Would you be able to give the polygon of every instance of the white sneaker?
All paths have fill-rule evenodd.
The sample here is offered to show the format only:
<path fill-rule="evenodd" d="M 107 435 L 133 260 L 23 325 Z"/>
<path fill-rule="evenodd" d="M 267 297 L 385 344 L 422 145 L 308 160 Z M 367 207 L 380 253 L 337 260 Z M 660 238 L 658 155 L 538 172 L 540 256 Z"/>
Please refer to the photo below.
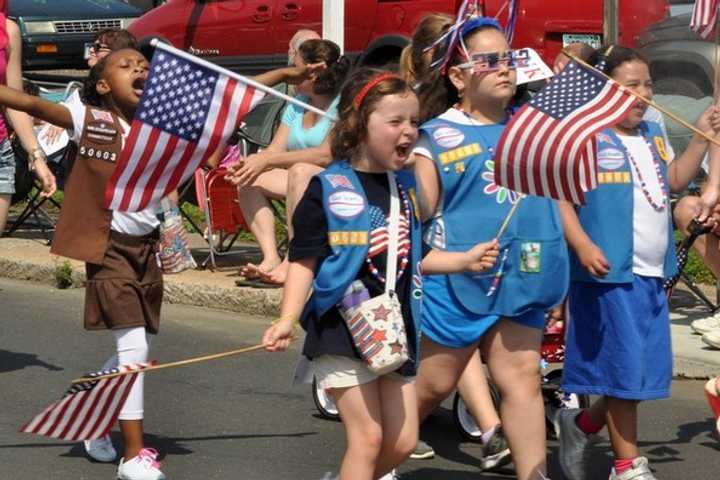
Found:
<path fill-rule="evenodd" d="M 702 341 L 709 346 L 715 349 L 720 349 L 720 328 L 712 330 L 703 334 L 702 337 Z"/>
<path fill-rule="evenodd" d="M 117 478 L 120 480 L 165 480 L 165 476 L 160 469 L 161 464 L 157 460 L 158 453 L 155 449 L 149 448 L 144 448 L 139 452 L 137 456 L 127 461 L 126 463 L 124 457 L 120 461 L 117 472 Z"/>
<path fill-rule="evenodd" d="M 112 462 L 117 458 L 117 453 L 113 446 L 112 442 L 109 435 L 106 435 L 102 437 L 94 440 L 86 440 L 83 442 L 85 450 L 88 456 L 99 462 Z"/>
<path fill-rule="evenodd" d="M 720 311 L 713 315 L 693 321 L 690 326 L 692 330 L 696 333 L 701 335 L 716 329 L 720 329 Z"/>

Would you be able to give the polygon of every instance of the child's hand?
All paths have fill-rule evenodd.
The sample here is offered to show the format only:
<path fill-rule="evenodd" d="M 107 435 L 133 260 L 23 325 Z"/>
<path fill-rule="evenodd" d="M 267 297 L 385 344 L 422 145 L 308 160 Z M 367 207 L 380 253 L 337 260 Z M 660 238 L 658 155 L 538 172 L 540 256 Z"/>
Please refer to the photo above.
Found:
<path fill-rule="evenodd" d="M 301 83 L 305 80 L 309 79 L 328 68 L 325 62 L 318 62 L 320 63 L 308 64 L 302 67 L 290 66 L 285 68 L 285 82 L 292 85 L 296 85 Z"/>
<path fill-rule="evenodd" d="M 696 218 L 700 223 L 704 223 L 711 218 L 710 216 L 720 200 L 720 190 L 716 187 L 711 187 L 707 186 L 702 194 L 700 198 L 699 211 L 696 212 Z"/>
<path fill-rule="evenodd" d="M 582 265 L 589 271 L 591 275 L 598 277 L 605 277 L 610 270 L 610 266 L 602 250 L 595 244 L 591 242 L 586 244 L 576 252 Z"/>
<path fill-rule="evenodd" d="M 499 244 L 497 238 L 489 242 L 479 243 L 466 252 L 467 256 L 467 263 L 466 270 L 474 272 L 481 272 L 492 268 L 496 262 L 499 254 Z"/>
<path fill-rule="evenodd" d="M 54 194 L 57 188 L 56 183 L 56 179 L 52 172 L 49 169 L 47 165 L 44 161 L 35 161 L 34 165 L 35 169 L 35 173 L 38 178 L 42 184 L 42 196 L 49 197 Z"/>
<path fill-rule="evenodd" d="M 286 351 L 295 335 L 296 325 L 296 321 L 293 319 L 281 319 L 265 331 L 262 342 L 266 350 L 271 352 L 278 351 Z"/>

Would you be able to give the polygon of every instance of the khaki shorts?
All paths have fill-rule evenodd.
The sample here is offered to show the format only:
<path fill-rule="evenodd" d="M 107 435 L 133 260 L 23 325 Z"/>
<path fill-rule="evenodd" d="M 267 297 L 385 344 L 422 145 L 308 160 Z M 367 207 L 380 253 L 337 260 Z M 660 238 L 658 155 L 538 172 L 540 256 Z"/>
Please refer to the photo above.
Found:
<path fill-rule="evenodd" d="M 318 387 L 322 389 L 341 388 L 346 388 L 369 383 L 381 377 L 369 369 L 365 363 L 358 359 L 343 356 L 333 355 L 322 355 L 312 360 L 312 365 L 313 371 Z M 412 377 L 405 377 L 395 372 L 384 375 L 399 381 L 408 382 L 412 382 Z"/>

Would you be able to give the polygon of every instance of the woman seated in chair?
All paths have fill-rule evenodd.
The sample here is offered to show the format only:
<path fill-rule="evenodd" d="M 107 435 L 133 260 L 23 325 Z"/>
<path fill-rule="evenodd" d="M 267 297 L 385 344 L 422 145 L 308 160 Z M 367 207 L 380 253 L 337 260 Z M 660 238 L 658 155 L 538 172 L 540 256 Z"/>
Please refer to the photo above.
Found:
<path fill-rule="evenodd" d="M 263 258 L 259 264 L 247 264 L 241 271 L 246 279 L 281 285 L 284 281 L 288 264 L 279 257 L 275 235 L 275 219 L 269 199 L 286 199 L 287 219 L 292 218 L 292 214 L 311 177 L 330 163 L 331 155 L 327 136 L 333 122 L 329 118 L 289 103 L 285 110 L 279 127 L 269 147 L 258 154 L 251 155 L 231 168 L 230 180 L 239 187 L 240 205 L 244 216 L 261 249 Z M 312 39 L 302 43 L 295 58 L 295 65 L 299 67 L 322 62 L 327 66 L 324 70 L 311 74 L 310 78 L 296 85 L 297 98 L 328 113 L 332 118 L 337 117 L 337 95 L 350 67 L 350 61 L 341 55 L 340 48 L 330 40 Z M 291 228 L 288 223 L 288 235 L 292 236 Z"/>

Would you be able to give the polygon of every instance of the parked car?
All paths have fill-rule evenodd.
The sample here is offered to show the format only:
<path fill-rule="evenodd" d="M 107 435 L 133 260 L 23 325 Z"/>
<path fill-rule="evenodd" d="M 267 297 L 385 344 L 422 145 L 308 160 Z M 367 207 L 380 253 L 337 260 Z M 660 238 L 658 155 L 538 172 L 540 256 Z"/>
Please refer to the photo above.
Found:
<path fill-rule="evenodd" d="M 287 62 L 288 41 L 299 28 L 310 28 L 321 32 L 322 0 L 172 0 L 144 14 L 129 28 L 139 39 L 160 38 L 180 48 L 236 71 L 250 74 L 280 66 Z M 463 0 L 345 0 L 345 50 L 362 64 L 385 65 L 396 63 L 402 49 L 420 19 L 429 12 L 455 13 Z M 582 2 L 569 2 L 565 0 L 521 0 L 513 42 L 514 47 L 533 47 L 550 63 L 565 43 L 582 40 L 599 46 L 602 39 L 603 0 L 586 0 Z M 668 0 L 647 0 L 643 2 L 620 1 L 620 23 L 621 41 L 626 44 L 634 44 L 639 34 L 650 25 L 666 17 L 669 10 Z M 500 17 L 501 22 L 507 22 L 506 0 L 485 0 L 480 3 L 486 15 Z"/>
<path fill-rule="evenodd" d="M 167 2 L 167 0 L 121 0 L 139 8 L 144 12 L 156 7 L 162 4 Z"/>
<path fill-rule="evenodd" d="M 85 57 L 93 38 L 94 32 L 107 28 L 126 28 L 143 13 L 139 8 L 132 6 L 121 0 L 8 0 L 8 16 L 17 22 L 21 30 L 23 46 L 23 68 L 28 70 L 68 68 L 86 68 Z"/>
<path fill-rule="evenodd" d="M 714 67 L 716 59 L 715 33 L 711 34 L 708 42 L 689 29 L 690 13 L 671 17 L 652 26 L 641 35 L 638 45 L 642 52 L 649 59 L 653 80 L 655 93 L 680 95 L 698 98 L 712 95 L 713 89 Z"/>

